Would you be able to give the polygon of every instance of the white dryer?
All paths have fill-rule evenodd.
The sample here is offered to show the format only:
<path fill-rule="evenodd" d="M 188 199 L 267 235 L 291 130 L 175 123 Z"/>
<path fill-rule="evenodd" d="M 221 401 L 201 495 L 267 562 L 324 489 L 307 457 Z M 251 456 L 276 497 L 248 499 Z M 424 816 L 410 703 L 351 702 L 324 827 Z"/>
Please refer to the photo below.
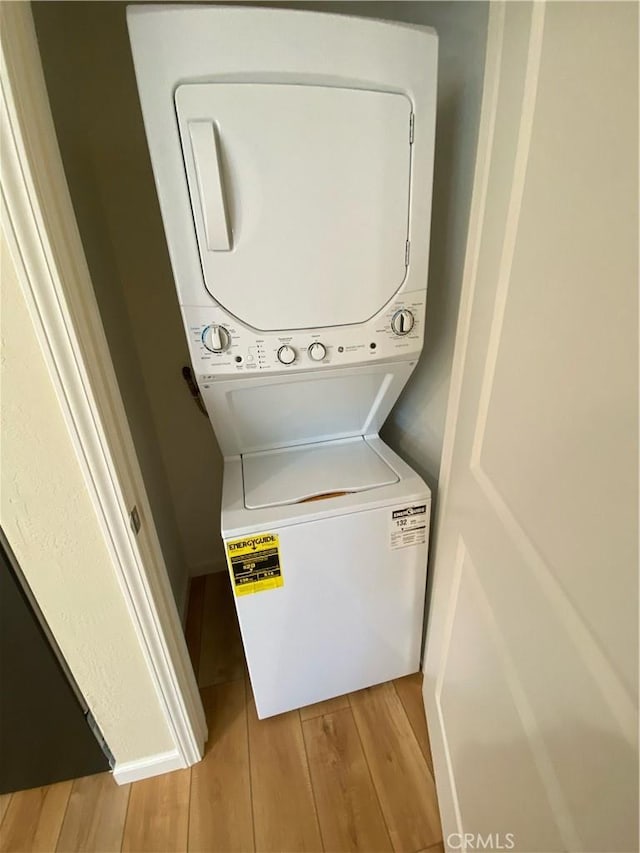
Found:
<path fill-rule="evenodd" d="M 221 527 L 259 716 L 266 716 L 418 670 L 426 571 L 429 496 L 426 486 L 377 436 L 415 365 L 423 344 L 430 223 L 438 39 L 430 29 L 343 16 L 245 7 L 132 6 L 127 10 L 134 62 L 158 195 L 192 362 L 225 462 Z"/>

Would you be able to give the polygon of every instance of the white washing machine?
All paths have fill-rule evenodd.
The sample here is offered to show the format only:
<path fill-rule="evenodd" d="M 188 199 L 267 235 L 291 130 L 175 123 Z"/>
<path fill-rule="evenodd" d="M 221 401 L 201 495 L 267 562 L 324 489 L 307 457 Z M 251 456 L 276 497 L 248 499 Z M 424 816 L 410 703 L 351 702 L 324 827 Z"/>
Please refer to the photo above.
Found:
<path fill-rule="evenodd" d="M 438 41 L 433 30 L 359 18 L 286 10 L 224 7 L 136 6 L 128 8 L 129 31 L 151 158 L 176 285 L 195 374 L 225 461 L 221 526 L 258 713 L 261 718 L 418 670 L 421 646 L 430 496 L 424 482 L 381 441 L 377 434 L 415 366 L 423 345 L 429 241 Z"/>
<path fill-rule="evenodd" d="M 228 551 L 238 615 L 259 717 L 265 717 L 419 671 L 426 573 L 430 496 L 422 480 L 376 436 L 351 438 L 249 454 L 225 462 L 222 527 Z"/>

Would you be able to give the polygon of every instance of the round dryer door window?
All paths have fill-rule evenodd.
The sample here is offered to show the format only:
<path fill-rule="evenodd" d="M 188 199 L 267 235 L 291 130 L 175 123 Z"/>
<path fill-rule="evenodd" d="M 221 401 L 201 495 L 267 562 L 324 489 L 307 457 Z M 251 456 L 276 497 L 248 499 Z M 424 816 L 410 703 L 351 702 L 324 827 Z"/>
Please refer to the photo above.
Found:
<path fill-rule="evenodd" d="M 320 86 L 237 83 L 206 83 L 179 85 L 175 97 L 184 159 L 205 285 L 210 294 L 235 317 L 258 330 L 277 330 L 335 326 L 365 322 L 379 311 L 402 285 L 406 272 L 411 157 L 410 136 L 411 102 L 402 94 Z"/>

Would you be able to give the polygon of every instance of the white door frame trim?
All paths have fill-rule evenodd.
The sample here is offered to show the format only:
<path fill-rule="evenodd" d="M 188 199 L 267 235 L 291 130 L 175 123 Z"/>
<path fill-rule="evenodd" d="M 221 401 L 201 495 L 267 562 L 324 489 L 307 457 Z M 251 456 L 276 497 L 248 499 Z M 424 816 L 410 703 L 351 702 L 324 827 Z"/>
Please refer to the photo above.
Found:
<path fill-rule="evenodd" d="M 447 409 L 446 413 L 436 512 L 434 521 L 431 551 L 430 572 L 434 572 L 453 459 L 453 450 L 461 395 L 469 329 L 477 275 L 486 207 L 497 114 L 506 10 L 505 0 L 490 3 L 485 54 L 485 63 L 480 118 L 465 260 Z M 445 842 L 451 833 L 462 833 L 462 821 L 458 806 L 453 770 L 449 753 L 445 745 L 442 751 L 441 765 L 447 772 L 435 777 L 439 798 L 439 806 Z M 439 703 L 432 705 L 430 691 L 440 692 L 442 684 L 432 685 L 425 676 L 422 689 L 423 702 L 428 719 L 440 718 Z M 429 613 L 426 623 L 425 647 L 422 669 L 426 672 L 428 654 L 431 646 L 430 639 L 433 633 L 433 619 Z M 459 584 L 462 554 L 459 547 L 451 583 L 453 589 Z M 434 600 L 439 575 L 434 573 L 430 602 Z M 449 637 L 452 625 L 449 617 L 444 634 Z M 438 749 L 440 744 L 432 743 L 432 749 Z"/>
<path fill-rule="evenodd" d="M 201 759 L 207 732 L 204 712 L 182 630 L 101 321 L 71 201 L 53 123 L 29 3 L 5 3 L 1 12 L 1 81 L 2 224 L 19 276 L 20 283 L 107 546 L 174 744 L 176 751 L 140 761 L 138 770 L 116 764 L 113 776 L 122 783 L 193 764 Z M 129 512 L 136 504 L 143 524 L 137 537 L 130 528 Z"/>

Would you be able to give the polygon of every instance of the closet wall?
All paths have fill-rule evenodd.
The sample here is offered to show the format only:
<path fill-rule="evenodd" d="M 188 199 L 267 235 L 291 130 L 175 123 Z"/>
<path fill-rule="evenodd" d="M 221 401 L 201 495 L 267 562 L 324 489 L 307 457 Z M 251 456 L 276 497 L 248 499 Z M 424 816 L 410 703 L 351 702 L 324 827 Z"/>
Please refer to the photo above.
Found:
<path fill-rule="evenodd" d="M 190 397 L 180 371 L 189 361 L 155 192 L 138 99 L 125 20 L 125 2 L 33 2 L 33 10 L 47 84 L 64 164 L 104 324 L 178 606 L 184 605 L 188 577 L 224 567 L 219 525 L 221 459 L 211 427 Z M 375 2 L 266 4 L 392 19 L 434 26 L 440 35 L 440 68 L 431 256 L 425 350 L 413 378 L 385 426 L 384 436 L 434 487 L 437 481 L 467 227 L 480 106 L 488 7 L 485 2 Z"/>
<path fill-rule="evenodd" d="M 205 573 L 223 560 L 218 531 L 221 461 L 211 427 L 190 396 L 180 371 L 189 361 L 153 180 L 138 98 L 126 25 L 124 3 L 64 2 L 36 2 L 32 5 L 48 90 L 64 165 L 105 329 L 178 608 L 184 604 L 189 574 Z"/>

